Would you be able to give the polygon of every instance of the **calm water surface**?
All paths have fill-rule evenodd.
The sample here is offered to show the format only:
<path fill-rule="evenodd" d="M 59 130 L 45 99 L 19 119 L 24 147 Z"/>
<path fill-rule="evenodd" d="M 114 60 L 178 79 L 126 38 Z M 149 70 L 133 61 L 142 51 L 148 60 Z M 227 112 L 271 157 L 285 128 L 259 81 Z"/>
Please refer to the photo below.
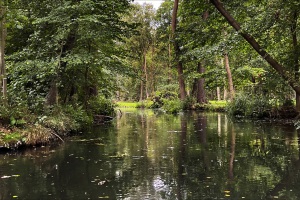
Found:
<path fill-rule="evenodd" d="M 0 155 L 0 199 L 44 200 L 93 199 L 157 200 L 162 199 L 178 200 L 195 199 L 300 199 L 300 169 L 298 133 L 293 126 L 285 126 L 248 122 L 231 122 L 224 114 L 212 113 L 186 113 L 175 116 L 146 110 L 123 110 L 123 116 L 112 123 L 97 127 L 79 137 L 75 137 L 59 146 L 53 147 L 49 146 L 12 154 Z"/>

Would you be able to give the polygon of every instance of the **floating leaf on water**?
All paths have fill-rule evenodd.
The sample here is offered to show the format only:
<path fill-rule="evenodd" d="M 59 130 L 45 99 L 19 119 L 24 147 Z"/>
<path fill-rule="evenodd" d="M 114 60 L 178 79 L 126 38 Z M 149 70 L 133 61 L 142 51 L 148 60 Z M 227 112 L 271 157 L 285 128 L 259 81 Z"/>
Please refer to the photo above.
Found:
<path fill-rule="evenodd" d="M 225 197 L 230 197 L 230 194 L 225 194 Z"/>
<path fill-rule="evenodd" d="M 5 176 L 7 175 L 0 177 L 3 179 L 10 178 L 12 176 Z"/>
<path fill-rule="evenodd" d="M 231 192 L 227 190 L 223 191 L 226 193 L 230 193 Z"/>
<path fill-rule="evenodd" d="M 13 198 L 18 198 L 18 196 L 14 195 Z"/>
<path fill-rule="evenodd" d="M 211 179 L 213 177 L 206 177 L 207 179 Z"/>
<path fill-rule="evenodd" d="M 109 199 L 109 196 L 105 196 L 103 197 L 97 197 L 100 199 Z"/>
<path fill-rule="evenodd" d="M 19 177 L 21 175 L 12 175 L 12 177 Z"/>

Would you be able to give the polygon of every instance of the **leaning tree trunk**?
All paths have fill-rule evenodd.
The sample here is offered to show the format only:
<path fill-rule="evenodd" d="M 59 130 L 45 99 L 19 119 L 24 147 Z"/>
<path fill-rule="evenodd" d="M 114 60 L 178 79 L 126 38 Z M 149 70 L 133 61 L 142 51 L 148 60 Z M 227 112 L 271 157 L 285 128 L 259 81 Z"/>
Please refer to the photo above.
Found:
<path fill-rule="evenodd" d="M 269 63 L 273 69 L 275 69 L 278 74 L 291 86 L 298 95 L 300 95 L 300 87 L 299 83 L 295 80 L 295 77 L 291 76 L 284 68 L 281 64 L 280 64 L 269 54 L 262 47 L 255 39 L 252 35 L 248 34 L 245 30 L 242 30 L 240 25 L 239 24 L 228 12 L 224 7 L 222 3 L 218 0 L 210 0 L 210 1 L 218 10 L 225 18 L 228 22 L 245 40 L 255 49 L 257 53 L 263 57 L 263 59 Z"/>
<path fill-rule="evenodd" d="M 175 0 L 174 3 L 173 11 L 171 29 L 172 27 L 172 37 L 174 46 L 175 54 L 175 59 L 177 63 L 177 67 L 178 77 L 180 92 L 180 98 L 181 100 L 185 100 L 186 96 L 186 92 L 184 79 L 183 74 L 183 64 L 179 57 L 180 55 L 180 50 L 178 42 L 177 43 L 175 35 L 177 24 L 177 15 L 179 0 Z"/>

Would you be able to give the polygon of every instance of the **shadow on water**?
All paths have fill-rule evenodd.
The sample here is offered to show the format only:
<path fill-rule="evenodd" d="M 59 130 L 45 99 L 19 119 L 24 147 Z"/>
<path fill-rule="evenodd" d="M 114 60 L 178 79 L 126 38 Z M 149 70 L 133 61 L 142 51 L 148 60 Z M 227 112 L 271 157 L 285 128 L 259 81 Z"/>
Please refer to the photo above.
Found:
<path fill-rule="evenodd" d="M 168 199 L 172 200 L 201 199 L 300 199 L 300 169 L 299 134 L 294 127 L 267 123 L 239 122 L 228 121 L 226 115 L 218 113 L 182 113 L 178 115 L 170 115 L 149 110 L 122 110 L 122 116 L 110 124 L 94 127 L 92 131 L 72 138 L 63 145 L 42 147 L 21 152 L 9 153 L 0 156 L 0 199 L 56 199 L 60 200 L 71 199 Z"/>

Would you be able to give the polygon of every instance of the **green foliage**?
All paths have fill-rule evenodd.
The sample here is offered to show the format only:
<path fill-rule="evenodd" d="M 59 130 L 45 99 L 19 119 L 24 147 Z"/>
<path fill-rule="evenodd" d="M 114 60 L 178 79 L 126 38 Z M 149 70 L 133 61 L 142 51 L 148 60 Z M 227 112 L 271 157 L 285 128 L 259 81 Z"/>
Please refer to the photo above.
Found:
<path fill-rule="evenodd" d="M 272 106 L 268 98 L 265 97 L 261 95 L 256 95 L 250 96 L 243 93 L 239 93 L 232 102 L 229 102 L 226 107 L 226 111 L 227 111 L 229 115 L 234 116 L 250 117 L 255 118 L 260 118 L 269 117 Z"/>
<path fill-rule="evenodd" d="M 110 100 L 112 99 L 108 99 L 102 96 L 98 96 L 93 98 L 88 101 L 87 109 L 89 113 L 90 113 L 93 115 L 104 115 L 113 116 L 114 114 L 114 108 L 117 106 Z"/>
<path fill-rule="evenodd" d="M 4 105 L 0 105 L 0 121 L 4 124 L 12 126 L 22 126 L 28 123 L 33 123 L 35 119 L 36 116 L 29 110 L 24 102 L 15 102 L 13 103 Z"/>
<path fill-rule="evenodd" d="M 11 117 L 10 120 L 10 125 L 13 126 L 21 126 L 26 124 L 27 122 L 23 119 L 16 119 L 13 117 Z"/>
<path fill-rule="evenodd" d="M 123 64 L 122 60 L 125 56 L 123 49 L 120 45 L 122 37 L 126 37 L 131 30 L 131 26 L 122 19 L 130 7 L 130 1 L 126 0 L 114 1 L 110 0 L 104 1 L 84 0 L 80 1 L 58 1 L 54 0 L 46 1 L 40 1 L 34 0 L 27 3 L 20 1 L 14 1 L 8 5 L 8 17 L 7 19 L 8 29 L 6 61 L 8 68 L 10 102 L 20 98 L 28 104 L 29 109 L 40 114 L 42 113 L 45 100 L 53 83 L 57 89 L 58 94 L 57 98 L 60 104 L 66 104 L 72 101 L 76 103 L 85 104 L 91 96 L 90 87 L 102 94 L 114 93 L 115 88 L 115 80 L 116 74 L 124 74 L 128 73 L 128 66 Z"/>
<path fill-rule="evenodd" d="M 164 110 L 168 113 L 170 113 L 175 114 L 179 112 L 183 109 L 183 105 L 181 101 L 178 99 L 170 100 L 166 100 L 165 98 L 162 108 Z"/>
<path fill-rule="evenodd" d="M 138 106 L 138 102 L 125 102 L 121 101 L 123 102 L 118 102 L 116 103 L 117 107 L 124 108 L 137 108 Z"/>
<path fill-rule="evenodd" d="M 21 140 L 22 140 L 22 135 L 18 132 L 13 132 L 11 133 L 3 134 L 3 137 L 1 137 L 1 140 L 5 143 L 17 142 Z"/>
<path fill-rule="evenodd" d="M 211 111 L 224 112 L 226 108 L 227 102 L 227 101 L 222 100 L 224 101 L 209 101 L 209 103 L 205 104 L 197 104 L 199 103 L 194 104 L 195 109 L 198 110 L 204 110 Z"/>
<path fill-rule="evenodd" d="M 89 116 L 85 109 L 80 105 L 72 106 L 74 105 L 65 105 L 67 106 L 63 106 L 62 112 L 63 112 L 72 119 L 77 123 L 75 124 L 79 124 L 80 125 L 76 127 L 83 127 L 87 125 L 91 125 L 93 121 L 92 116 Z"/>
<path fill-rule="evenodd" d="M 170 100 L 174 100 L 178 99 L 178 95 L 177 92 L 171 91 L 173 90 L 168 86 L 164 88 L 162 88 L 162 90 L 157 91 L 155 95 L 152 99 L 153 103 L 151 106 L 151 108 L 159 108 L 163 107 L 164 103 L 165 102 Z M 165 89 L 167 88 L 171 89 L 169 90 Z"/>
<path fill-rule="evenodd" d="M 194 98 L 190 96 L 188 96 L 182 103 L 182 109 L 185 110 L 190 110 L 194 108 L 194 105 L 196 102 L 195 98 Z"/>
<path fill-rule="evenodd" d="M 54 106 L 47 111 L 46 110 L 45 115 L 38 117 L 37 123 L 42 125 L 55 131 L 56 133 L 61 134 L 67 134 L 68 132 L 77 130 L 81 127 L 82 123 L 87 123 L 91 121 L 84 110 L 79 107 L 78 106 L 76 110 L 71 106 L 67 106 L 63 107 L 59 106 Z"/>
<path fill-rule="evenodd" d="M 149 100 L 146 100 L 138 102 L 136 108 L 152 108 L 153 102 L 154 101 Z"/>

